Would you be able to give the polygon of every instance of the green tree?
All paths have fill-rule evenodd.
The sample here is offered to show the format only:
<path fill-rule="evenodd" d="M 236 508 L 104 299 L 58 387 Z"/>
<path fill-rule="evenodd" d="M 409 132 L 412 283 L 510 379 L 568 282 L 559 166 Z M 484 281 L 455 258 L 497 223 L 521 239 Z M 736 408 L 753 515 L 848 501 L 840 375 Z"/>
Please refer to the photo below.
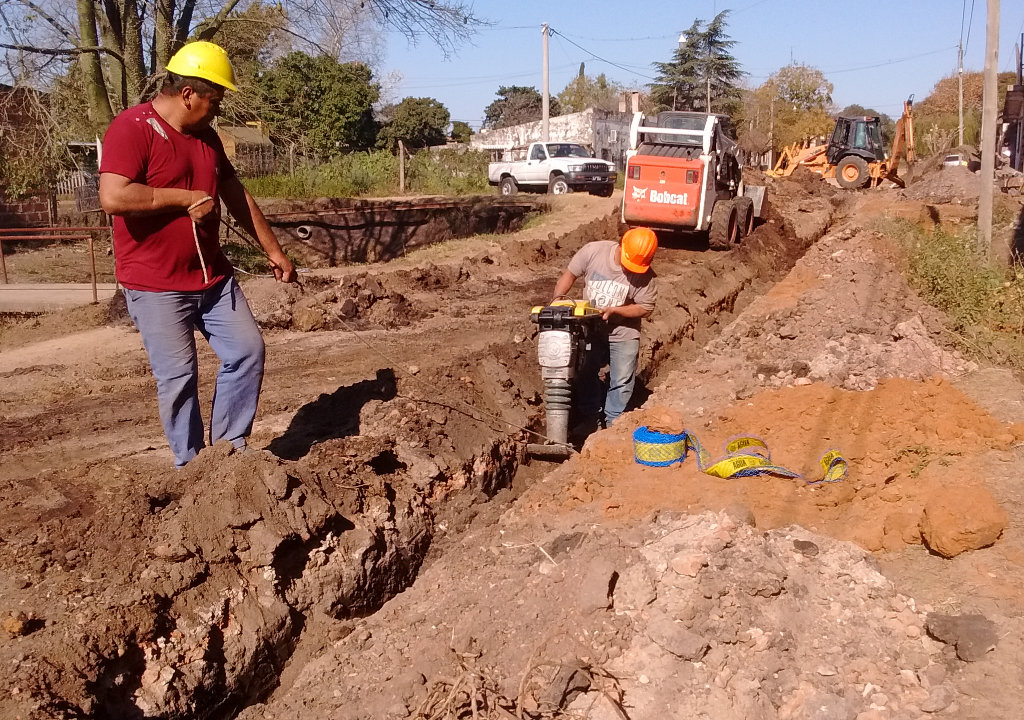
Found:
<path fill-rule="evenodd" d="M 699 63 L 701 27 L 700 19 L 696 19 L 689 29 L 683 35 L 683 40 L 675 51 L 671 60 L 665 63 L 657 62 L 653 64 L 658 73 L 656 82 L 650 85 L 651 100 L 658 110 L 696 109 L 701 82 Z"/>
<path fill-rule="evenodd" d="M 660 109 L 678 109 L 731 114 L 739 108 L 741 92 L 739 83 L 744 75 L 731 49 L 736 43 L 725 33 L 729 10 L 722 10 L 705 26 L 699 18 L 684 33 L 671 61 L 653 63 L 658 75 L 655 83 L 650 85 L 652 98 Z"/>
<path fill-rule="evenodd" d="M 188 40 L 210 40 L 228 45 L 238 32 L 231 22 L 241 17 L 241 0 L 74 0 L 10 0 L 4 3 L 3 23 L 0 27 L 0 45 L 9 74 L 37 88 L 48 86 L 55 76 L 63 75 L 67 67 L 54 67 L 53 58 L 75 59 L 74 69 L 82 78 L 84 112 L 96 131 L 103 131 L 117 110 L 145 98 L 155 87 L 154 76 L 163 69 L 173 52 Z M 313 3 L 296 0 L 280 0 L 280 17 L 288 21 L 281 29 L 311 48 L 343 48 L 342 38 L 367 26 L 397 31 L 413 41 L 425 35 L 447 52 L 472 35 L 482 22 L 474 13 L 471 3 L 459 0 L 392 0 L 369 2 L 362 0 L 329 0 Z"/>
<path fill-rule="evenodd" d="M 788 145 L 828 137 L 834 125 L 831 94 L 834 87 L 819 69 L 795 62 L 782 68 L 769 77 L 762 89 L 769 99 L 772 107 L 774 146 L 776 150 Z"/>
<path fill-rule="evenodd" d="M 450 114 L 443 104 L 432 98 L 421 98 L 407 97 L 389 110 L 390 121 L 385 124 L 378 136 L 378 145 L 391 150 L 395 149 L 399 140 L 410 148 L 415 149 L 446 144 L 446 130 L 450 121 Z"/>
<path fill-rule="evenodd" d="M 453 121 L 449 136 L 450 140 L 457 143 L 468 143 L 474 133 L 470 125 L 463 121 Z"/>
<path fill-rule="evenodd" d="M 373 80 L 370 68 L 360 63 L 340 63 L 332 57 L 322 56 L 314 57 L 296 50 L 278 59 L 259 79 L 260 92 L 267 104 L 263 116 L 270 126 L 271 137 L 280 140 L 300 143 L 317 152 L 330 155 L 349 149 L 366 149 L 375 146 L 378 128 L 371 107 L 379 100 L 380 86 Z"/>
<path fill-rule="evenodd" d="M 776 99 L 786 106 L 798 111 L 829 108 L 832 103 L 831 94 L 834 88 L 821 71 L 816 68 L 800 63 L 793 63 L 780 69 L 770 76 L 768 81 L 774 89 Z"/>
<path fill-rule="evenodd" d="M 498 98 L 485 108 L 485 118 L 483 124 L 484 128 L 503 128 L 542 119 L 542 106 L 543 98 L 540 92 L 534 87 L 519 86 L 500 86 L 497 92 Z M 549 112 L 552 117 L 561 114 L 557 97 L 550 97 L 549 102 Z"/>
<path fill-rule="evenodd" d="M 726 33 L 726 21 L 730 11 L 724 10 L 715 16 L 703 32 L 701 40 L 704 52 L 703 74 L 705 82 L 710 90 L 709 95 L 711 102 L 706 105 L 708 112 L 722 112 L 733 115 L 739 105 L 741 91 L 739 84 L 744 75 L 738 62 L 731 52 L 736 43 Z"/>
<path fill-rule="evenodd" d="M 588 77 L 585 73 L 585 65 L 581 63 L 579 73 L 557 96 L 558 104 L 562 111 L 566 113 L 580 112 L 591 107 L 604 110 L 617 110 L 620 95 L 623 91 L 622 87 L 608 80 L 603 73 L 594 78 Z"/>

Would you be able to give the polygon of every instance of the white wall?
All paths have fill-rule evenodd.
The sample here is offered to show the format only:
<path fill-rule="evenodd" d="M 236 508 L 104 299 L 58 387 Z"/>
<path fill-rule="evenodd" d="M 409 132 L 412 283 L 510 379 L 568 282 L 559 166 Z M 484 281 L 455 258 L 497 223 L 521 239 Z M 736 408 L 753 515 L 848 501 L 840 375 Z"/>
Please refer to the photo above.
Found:
<path fill-rule="evenodd" d="M 596 157 L 607 159 L 616 163 L 620 170 L 624 169 L 625 152 L 628 147 L 628 133 L 632 114 L 591 109 L 580 112 L 549 118 L 549 134 L 551 142 L 577 142 L 592 149 Z M 526 145 L 542 140 L 542 121 L 537 121 L 505 128 L 481 131 L 473 135 L 470 142 L 471 146 L 478 149 L 506 148 Z"/>

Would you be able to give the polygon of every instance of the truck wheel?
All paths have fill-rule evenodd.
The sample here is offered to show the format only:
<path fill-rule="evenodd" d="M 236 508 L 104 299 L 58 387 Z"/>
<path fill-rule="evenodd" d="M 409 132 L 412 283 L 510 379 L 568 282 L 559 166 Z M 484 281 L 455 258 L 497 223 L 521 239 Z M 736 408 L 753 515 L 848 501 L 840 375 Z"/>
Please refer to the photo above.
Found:
<path fill-rule="evenodd" d="M 863 159 L 857 156 L 848 156 L 840 160 L 836 168 L 836 180 L 841 187 L 848 189 L 856 189 L 861 188 L 867 185 L 869 181 L 869 174 L 867 162 Z"/>
<path fill-rule="evenodd" d="M 590 194 L 601 197 L 611 197 L 614 190 L 614 186 L 609 186 L 607 187 L 603 187 L 592 190 Z"/>
<path fill-rule="evenodd" d="M 562 194 L 568 194 L 571 190 L 564 176 L 556 175 L 549 180 L 548 192 L 555 195 Z"/>
<path fill-rule="evenodd" d="M 715 203 L 712 211 L 711 224 L 709 231 L 709 248 L 716 250 L 726 250 L 739 241 L 739 228 L 737 206 L 733 201 L 720 200 Z"/>
<path fill-rule="evenodd" d="M 736 197 L 735 201 L 737 208 L 737 220 L 739 231 L 740 240 L 753 232 L 755 221 L 753 205 L 753 201 L 750 197 Z"/>
<path fill-rule="evenodd" d="M 518 187 L 514 178 L 510 176 L 506 176 L 501 179 L 499 186 L 499 191 L 502 196 L 509 196 L 517 194 L 518 190 Z"/>

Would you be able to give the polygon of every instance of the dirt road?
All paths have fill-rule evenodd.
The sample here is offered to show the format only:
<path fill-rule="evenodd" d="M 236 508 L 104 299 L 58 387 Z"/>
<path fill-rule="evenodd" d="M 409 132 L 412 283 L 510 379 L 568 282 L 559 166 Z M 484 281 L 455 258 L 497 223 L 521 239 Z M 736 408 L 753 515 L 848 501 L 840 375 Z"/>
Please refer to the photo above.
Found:
<path fill-rule="evenodd" d="M 546 299 L 566 261 L 585 241 L 618 235 L 614 201 L 570 195 L 520 234 L 453 241 L 391 263 L 317 272 L 299 290 L 253 280 L 245 289 L 267 333 L 269 370 L 252 443 L 271 452 L 240 455 L 216 446 L 176 473 L 157 424 L 153 385 L 137 335 L 123 324 L 62 328 L 53 321 L 7 331 L 0 367 L 6 390 L 0 402 L 0 594 L 7 638 L 0 647 L 0 664 L 10 669 L 2 717 L 404 717 L 459 704 L 544 718 L 569 705 L 594 717 L 662 717 L 700 706 L 707 717 L 1000 717 L 1024 697 L 1019 681 L 1022 547 L 1019 465 L 1023 393 L 1012 376 L 970 364 L 944 346 L 939 317 L 911 294 L 894 269 L 894 253 L 866 219 L 884 206 L 911 215 L 924 201 L 897 195 L 845 194 L 800 178 L 772 186 L 770 217 L 741 248 L 724 254 L 671 243 L 658 251 L 659 305 L 642 344 L 642 408 L 589 439 L 581 455 L 560 466 L 519 464 L 526 430 L 542 431 L 541 390 L 527 308 Z M 712 452 L 737 432 L 761 434 L 778 462 L 816 480 L 819 454 L 836 446 L 851 463 L 849 478 L 829 487 L 765 477 L 723 481 L 698 473 L 691 460 L 674 468 L 642 468 L 633 462 L 630 434 L 640 424 L 695 432 Z M 996 648 L 970 663 L 927 634 L 927 611 L 978 612 L 998 627 Z M 987 531 L 998 542 L 944 560 L 920 543 L 977 544 Z M 202 394 L 208 400 L 216 360 L 204 352 Z"/>

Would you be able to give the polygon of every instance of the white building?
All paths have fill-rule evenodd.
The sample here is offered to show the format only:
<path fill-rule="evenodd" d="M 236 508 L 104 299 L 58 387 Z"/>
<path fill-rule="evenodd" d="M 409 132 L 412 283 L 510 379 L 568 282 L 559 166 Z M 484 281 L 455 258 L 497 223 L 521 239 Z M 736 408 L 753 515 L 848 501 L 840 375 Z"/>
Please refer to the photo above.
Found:
<path fill-rule="evenodd" d="M 625 170 L 626 154 L 629 143 L 629 127 L 634 113 L 626 112 L 623 103 L 621 111 L 611 111 L 589 108 L 583 111 L 549 118 L 549 142 L 576 142 L 589 148 L 595 157 L 614 162 L 620 171 Z M 470 146 L 475 149 L 493 151 L 497 159 L 503 159 L 504 152 L 516 147 L 521 147 L 542 140 L 542 121 L 538 121 L 493 130 L 482 130 L 471 137 Z"/>

